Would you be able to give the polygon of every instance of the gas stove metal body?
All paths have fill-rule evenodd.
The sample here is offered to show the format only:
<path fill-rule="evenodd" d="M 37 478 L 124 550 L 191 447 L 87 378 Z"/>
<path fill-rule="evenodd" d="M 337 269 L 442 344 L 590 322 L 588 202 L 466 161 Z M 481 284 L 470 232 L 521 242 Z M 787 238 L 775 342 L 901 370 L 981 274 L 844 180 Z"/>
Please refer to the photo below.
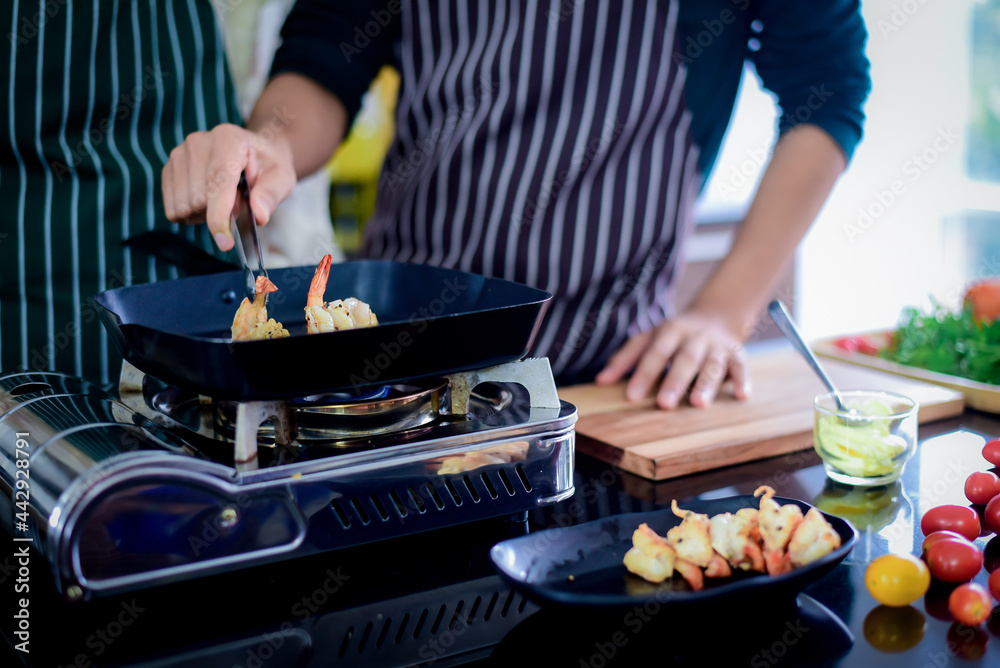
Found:
<path fill-rule="evenodd" d="M 430 407 L 430 416 L 389 429 L 373 428 L 371 415 L 363 428 L 353 432 L 340 407 L 297 408 L 294 402 L 259 402 L 231 405 L 196 396 L 183 413 L 163 407 L 172 391 L 126 365 L 117 397 L 79 378 L 44 371 L 0 375 L 0 521 L 11 535 L 29 540 L 48 561 L 59 589 L 70 600 L 117 592 L 307 555 L 490 517 L 514 515 L 567 498 L 573 493 L 575 407 L 559 400 L 546 359 L 527 359 L 480 371 L 455 374 L 418 393 Z M 332 415 L 337 427 L 327 435 L 325 424 Z M 348 406 L 350 414 L 363 415 L 369 409 Z M 235 424 L 225 422 L 226 412 L 235 413 Z M 18 489 L 18 477 L 29 480 Z"/>

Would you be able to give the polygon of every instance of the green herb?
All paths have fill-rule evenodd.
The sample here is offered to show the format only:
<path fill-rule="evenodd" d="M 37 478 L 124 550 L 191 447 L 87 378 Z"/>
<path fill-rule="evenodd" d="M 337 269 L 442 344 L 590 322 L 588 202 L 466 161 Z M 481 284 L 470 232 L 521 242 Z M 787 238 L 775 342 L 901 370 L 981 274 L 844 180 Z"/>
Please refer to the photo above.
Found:
<path fill-rule="evenodd" d="M 991 322 L 976 321 L 972 315 L 971 309 L 968 305 L 960 313 L 954 313 L 935 303 L 930 313 L 925 314 L 915 308 L 904 309 L 897 329 L 893 334 L 890 345 L 878 352 L 880 357 L 903 365 L 912 366 L 991 384 L 1000 384 L 1000 320 Z"/>

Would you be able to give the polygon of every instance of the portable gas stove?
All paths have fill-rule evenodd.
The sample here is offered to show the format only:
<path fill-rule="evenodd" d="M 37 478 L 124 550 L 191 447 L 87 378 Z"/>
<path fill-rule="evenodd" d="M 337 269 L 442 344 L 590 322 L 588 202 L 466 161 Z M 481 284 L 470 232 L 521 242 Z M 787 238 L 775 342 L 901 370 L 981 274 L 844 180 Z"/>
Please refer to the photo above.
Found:
<path fill-rule="evenodd" d="M 30 539 L 52 567 L 58 589 L 70 600 L 166 583 L 267 562 L 278 561 L 495 516 L 525 517 L 528 510 L 559 501 L 573 494 L 575 407 L 558 399 L 548 359 L 526 359 L 481 370 L 388 385 L 362 395 L 337 393 L 271 401 L 236 402 L 213 399 L 167 385 L 125 363 L 117 396 L 79 378 L 44 371 L 0 375 L 0 516 L 7 531 Z M 29 488 L 17 489 L 18 449 L 29 451 Z M 11 522 L 27 500 L 28 529 Z"/>

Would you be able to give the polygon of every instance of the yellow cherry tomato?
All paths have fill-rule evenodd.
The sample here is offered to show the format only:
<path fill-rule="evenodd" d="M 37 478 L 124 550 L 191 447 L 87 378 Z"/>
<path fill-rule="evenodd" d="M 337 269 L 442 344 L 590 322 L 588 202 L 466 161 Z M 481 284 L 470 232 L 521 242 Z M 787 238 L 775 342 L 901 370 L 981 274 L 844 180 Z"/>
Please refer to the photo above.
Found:
<path fill-rule="evenodd" d="M 890 606 L 905 606 L 924 596 L 930 585 L 931 576 L 927 565 L 920 559 L 909 554 L 887 554 L 877 558 L 870 563 L 865 572 L 865 583 L 869 592 L 877 602 Z"/>

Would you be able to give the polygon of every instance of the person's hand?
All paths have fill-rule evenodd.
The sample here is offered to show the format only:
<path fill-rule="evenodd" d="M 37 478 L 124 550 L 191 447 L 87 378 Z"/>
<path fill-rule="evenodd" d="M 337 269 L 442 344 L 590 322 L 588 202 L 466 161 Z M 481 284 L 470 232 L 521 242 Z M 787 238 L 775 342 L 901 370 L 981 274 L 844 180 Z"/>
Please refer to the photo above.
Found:
<path fill-rule="evenodd" d="M 220 250 L 229 251 L 235 244 L 230 229 L 230 214 L 238 212 L 237 187 L 241 173 L 245 171 L 250 191 L 250 205 L 259 226 L 267 223 L 276 205 L 290 195 L 296 183 L 296 175 L 290 148 L 279 133 L 254 133 L 233 124 L 222 124 L 207 132 L 196 132 L 189 135 L 182 144 L 173 149 L 162 171 L 162 186 L 166 216 L 170 221 L 190 224 L 206 222 Z"/>
<path fill-rule="evenodd" d="M 663 409 L 674 409 L 690 387 L 690 403 L 695 406 L 706 406 L 712 402 L 724 380 L 731 378 L 735 397 L 745 399 L 749 394 L 750 388 L 743 348 L 738 334 L 727 326 L 724 317 L 692 311 L 682 314 L 632 338 L 612 356 L 605 367 L 596 378 L 597 384 L 611 384 L 624 377 L 631 369 L 635 369 L 626 389 L 626 397 L 632 401 L 638 401 L 646 397 L 656 387 L 656 403 Z"/>

